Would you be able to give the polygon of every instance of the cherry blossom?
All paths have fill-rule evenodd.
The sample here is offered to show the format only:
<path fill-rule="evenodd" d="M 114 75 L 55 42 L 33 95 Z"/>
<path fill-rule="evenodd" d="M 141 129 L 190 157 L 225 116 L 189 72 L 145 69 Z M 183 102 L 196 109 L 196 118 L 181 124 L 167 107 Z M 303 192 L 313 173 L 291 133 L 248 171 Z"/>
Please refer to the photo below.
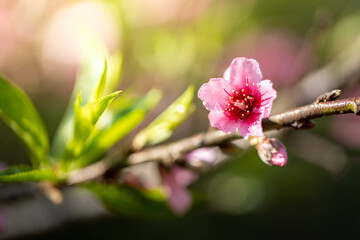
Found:
<path fill-rule="evenodd" d="M 271 80 L 262 80 L 262 75 L 257 61 L 253 59 L 249 59 L 242 57 L 233 60 L 230 66 L 225 72 L 223 78 L 212 78 L 209 82 L 202 85 L 198 93 L 198 97 L 202 100 L 205 107 L 210 110 L 209 117 L 211 126 L 215 127 L 227 133 L 234 133 L 237 128 L 240 134 L 246 139 L 250 136 L 263 136 L 263 131 L 261 123 L 262 119 L 269 116 L 272 106 L 273 101 L 277 96 L 276 91 L 273 89 Z"/>

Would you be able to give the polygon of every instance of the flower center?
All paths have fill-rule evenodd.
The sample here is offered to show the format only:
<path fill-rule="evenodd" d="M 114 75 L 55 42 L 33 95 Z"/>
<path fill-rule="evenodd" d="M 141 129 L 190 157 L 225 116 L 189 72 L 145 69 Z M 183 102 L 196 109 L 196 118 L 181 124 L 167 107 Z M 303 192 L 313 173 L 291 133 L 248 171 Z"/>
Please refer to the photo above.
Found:
<path fill-rule="evenodd" d="M 223 111 L 225 115 L 226 116 L 231 119 L 233 119 L 236 121 L 239 119 L 245 119 L 251 112 L 253 107 L 253 103 L 254 99 L 252 95 L 248 93 L 245 89 L 241 89 L 240 91 L 233 90 L 231 94 L 229 93 L 224 89 L 225 92 L 229 95 L 229 99 L 228 103 L 224 106 Z"/>

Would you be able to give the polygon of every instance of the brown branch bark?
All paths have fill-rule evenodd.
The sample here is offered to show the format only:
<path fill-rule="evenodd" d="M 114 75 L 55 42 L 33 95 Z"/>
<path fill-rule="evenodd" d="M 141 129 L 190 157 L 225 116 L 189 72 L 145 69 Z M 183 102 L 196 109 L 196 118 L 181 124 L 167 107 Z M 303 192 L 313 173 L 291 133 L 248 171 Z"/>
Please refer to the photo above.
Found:
<path fill-rule="evenodd" d="M 280 129 L 286 127 L 293 127 L 297 129 L 305 129 L 313 126 L 313 124 L 309 123 L 310 120 L 331 115 L 350 113 L 358 114 L 360 107 L 360 98 L 349 98 L 347 99 L 338 100 L 327 102 L 315 102 L 311 104 L 293 109 L 285 112 L 273 115 L 268 118 L 264 119 L 262 123 L 264 131 L 275 129 Z M 149 149 L 134 153 L 128 156 L 127 163 L 131 165 L 149 161 L 165 161 L 169 159 L 177 159 L 184 153 L 200 147 L 203 147 L 217 145 L 239 138 L 238 134 L 226 134 L 218 130 L 199 134 L 183 139 L 179 141 L 165 145 Z"/>
<path fill-rule="evenodd" d="M 90 180 L 102 175 L 111 168 L 116 168 L 152 161 L 160 161 L 168 165 L 172 164 L 176 160 L 181 159 L 184 153 L 191 151 L 197 148 L 224 144 L 240 137 L 238 134 L 227 134 L 217 130 L 200 133 L 184 139 L 171 143 L 154 147 L 136 152 L 127 155 L 113 156 L 83 169 L 76 171 L 69 175 L 68 184 L 74 184 Z M 333 100 L 340 95 L 340 90 L 335 90 L 319 97 L 314 103 L 289 110 L 285 112 L 272 115 L 268 118 L 264 119 L 262 123 L 264 131 L 275 129 L 279 129 L 287 127 L 292 127 L 296 129 L 305 129 L 315 126 L 310 120 L 322 117 L 339 114 L 352 113 L 359 114 L 360 108 L 360 97 L 337 100 Z M 102 167 L 98 168 L 99 164 Z"/>

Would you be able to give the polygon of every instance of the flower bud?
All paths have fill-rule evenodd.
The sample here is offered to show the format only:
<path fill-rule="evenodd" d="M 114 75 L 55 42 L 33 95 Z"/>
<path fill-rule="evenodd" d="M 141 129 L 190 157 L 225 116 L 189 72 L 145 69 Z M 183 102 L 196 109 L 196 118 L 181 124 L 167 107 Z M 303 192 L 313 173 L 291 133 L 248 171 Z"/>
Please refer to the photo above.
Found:
<path fill-rule="evenodd" d="M 286 165 L 287 161 L 287 154 L 286 149 L 282 142 L 280 140 L 273 138 L 266 138 L 266 139 L 257 145 L 256 147 L 258 151 L 259 156 L 264 163 L 271 166 L 282 166 Z"/>
<path fill-rule="evenodd" d="M 212 166 L 216 164 L 218 155 L 217 152 L 216 148 L 213 148 L 206 147 L 202 148 L 199 148 L 192 151 L 188 153 L 184 156 L 184 158 L 189 165 L 200 168 L 202 167 L 205 168 Z"/>

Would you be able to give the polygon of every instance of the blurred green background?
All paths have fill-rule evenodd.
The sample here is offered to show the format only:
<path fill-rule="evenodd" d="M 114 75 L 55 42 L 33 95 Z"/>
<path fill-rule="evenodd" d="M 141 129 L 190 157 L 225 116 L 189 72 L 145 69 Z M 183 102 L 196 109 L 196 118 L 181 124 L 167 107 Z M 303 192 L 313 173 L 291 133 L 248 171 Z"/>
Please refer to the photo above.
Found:
<path fill-rule="evenodd" d="M 124 0 L 90 1 L 57 0 L 53 1 L 0 0 L 0 73 L 13 81 L 30 95 L 41 114 L 52 138 L 70 97 L 79 61 L 74 22 L 80 19 L 91 26 L 96 34 L 112 53 L 121 52 L 124 56 L 122 82 L 118 89 L 129 89 L 140 96 L 153 87 L 162 89 L 164 97 L 146 122 L 150 121 L 176 98 L 190 84 L 195 84 L 197 89 L 211 78 L 220 77 L 233 58 L 243 56 L 258 60 L 265 79 L 271 79 L 280 96 L 274 103 L 273 112 L 279 112 L 315 100 L 319 93 L 337 88 L 342 88 L 344 97 L 359 96 L 360 40 L 360 0 L 310 0 L 296 1 L 274 0 Z M 20 239 L 116 239 L 120 238 L 145 239 L 254 239 L 261 238 L 310 239 L 355 239 L 359 235 L 360 215 L 360 120 L 354 116 L 335 116 L 317 120 L 317 127 L 308 131 L 283 130 L 270 133 L 281 139 L 288 148 L 289 160 L 287 166 L 280 168 L 266 166 L 260 160 L 255 150 L 245 148 L 234 157 L 202 176 L 190 188 L 206 197 L 206 204 L 196 207 L 183 218 L 138 218 L 124 215 L 118 216 L 106 215 L 79 220 L 66 221 L 41 232 L 24 233 Z M 0 160 L 2 164 L 29 163 L 25 148 L 12 132 L 0 121 Z M 170 141 L 208 129 L 207 111 L 196 98 L 197 109 L 187 122 L 177 129 Z M 121 141 L 118 147 L 129 144 Z"/>

